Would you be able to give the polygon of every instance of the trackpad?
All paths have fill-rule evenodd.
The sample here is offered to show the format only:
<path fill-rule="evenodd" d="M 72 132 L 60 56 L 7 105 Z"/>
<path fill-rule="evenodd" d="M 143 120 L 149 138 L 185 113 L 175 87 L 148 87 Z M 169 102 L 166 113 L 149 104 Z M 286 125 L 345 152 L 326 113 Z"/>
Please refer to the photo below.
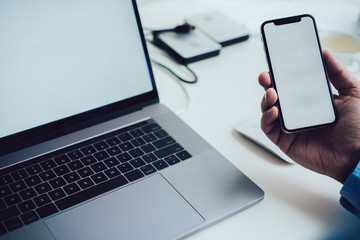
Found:
<path fill-rule="evenodd" d="M 166 239 L 171 237 L 203 222 L 204 220 L 187 202 L 161 175 L 158 174 L 116 191 L 58 215 L 44 221 L 55 237 L 60 240 L 77 239 L 94 239 L 98 240 L 117 239 Z"/>

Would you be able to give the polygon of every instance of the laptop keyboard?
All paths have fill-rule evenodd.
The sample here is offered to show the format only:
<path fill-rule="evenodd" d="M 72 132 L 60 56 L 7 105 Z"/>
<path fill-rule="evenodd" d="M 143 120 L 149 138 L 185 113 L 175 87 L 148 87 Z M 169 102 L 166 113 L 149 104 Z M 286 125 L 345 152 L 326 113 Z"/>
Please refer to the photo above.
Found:
<path fill-rule="evenodd" d="M 0 172 L 0 235 L 24 226 L 85 201 L 104 193 L 139 179 L 187 159 L 192 156 L 152 119 L 150 119 L 133 125 L 66 148 L 10 167 Z"/>

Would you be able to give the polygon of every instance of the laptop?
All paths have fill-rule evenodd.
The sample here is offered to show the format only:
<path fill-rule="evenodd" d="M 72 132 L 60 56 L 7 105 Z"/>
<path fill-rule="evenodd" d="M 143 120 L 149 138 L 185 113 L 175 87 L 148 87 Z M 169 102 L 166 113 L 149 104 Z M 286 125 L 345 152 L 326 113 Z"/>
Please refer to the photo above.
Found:
<path fill-rule="evenodd" d="M 104 239 L 179 239 L 249 207 L 263 199 L 264 192 L 165 106 L 160 103 L 136 4 L 130 0 L 82 0 L 60 1 L 36 0 L 0 1 L 0 77 L 1 81 L 0 96 L 1 127 L 0 132 L 0 239 Z"/>

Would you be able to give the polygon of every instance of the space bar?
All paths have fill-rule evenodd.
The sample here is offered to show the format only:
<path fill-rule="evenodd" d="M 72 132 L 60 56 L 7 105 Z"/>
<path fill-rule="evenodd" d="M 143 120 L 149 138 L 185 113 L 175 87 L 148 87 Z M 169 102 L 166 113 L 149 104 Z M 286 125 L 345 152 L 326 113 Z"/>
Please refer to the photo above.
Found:
<path fill-rule="evenodd" d="M 63 210 L 73 206 L 80 203 L 97 196 L 111 190 L 124 185 L 128 183 L 128 181 L 124 176 L 120 176 L 110 180 L 97 185 L 93 187 L 88 188 L 82 191 L 65 198 L 59 200 L 55 202 L 56 206 L 61 210 Z"/>

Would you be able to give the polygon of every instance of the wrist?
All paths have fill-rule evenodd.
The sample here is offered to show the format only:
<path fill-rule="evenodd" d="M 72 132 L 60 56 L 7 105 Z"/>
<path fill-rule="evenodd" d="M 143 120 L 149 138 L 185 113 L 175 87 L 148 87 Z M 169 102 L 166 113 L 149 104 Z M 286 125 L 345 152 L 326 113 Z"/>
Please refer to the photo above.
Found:
<path fill-rule="evenodd" d="M 340 197 L 340 202 L 343 207 L 351 212 L 357 216 L 360 217 L 360 200 L 358 196 L 360 195 L 360 190 L 359 186 L 360 180 L 360 163 L 358 163 L 354 170 L 346 181 L 340 192 L 341 198 Z"/>
<path fill-rule="evenodd" d="M 357 157 L 352 160 L 348 161 L 348 164 L 342 168 L 339 168 L 340 171 L 338 175 L 338 178 L 334 178 L 343 184 L 347 181 L 357 167 L 358 166 L 360 157 Z"/>

